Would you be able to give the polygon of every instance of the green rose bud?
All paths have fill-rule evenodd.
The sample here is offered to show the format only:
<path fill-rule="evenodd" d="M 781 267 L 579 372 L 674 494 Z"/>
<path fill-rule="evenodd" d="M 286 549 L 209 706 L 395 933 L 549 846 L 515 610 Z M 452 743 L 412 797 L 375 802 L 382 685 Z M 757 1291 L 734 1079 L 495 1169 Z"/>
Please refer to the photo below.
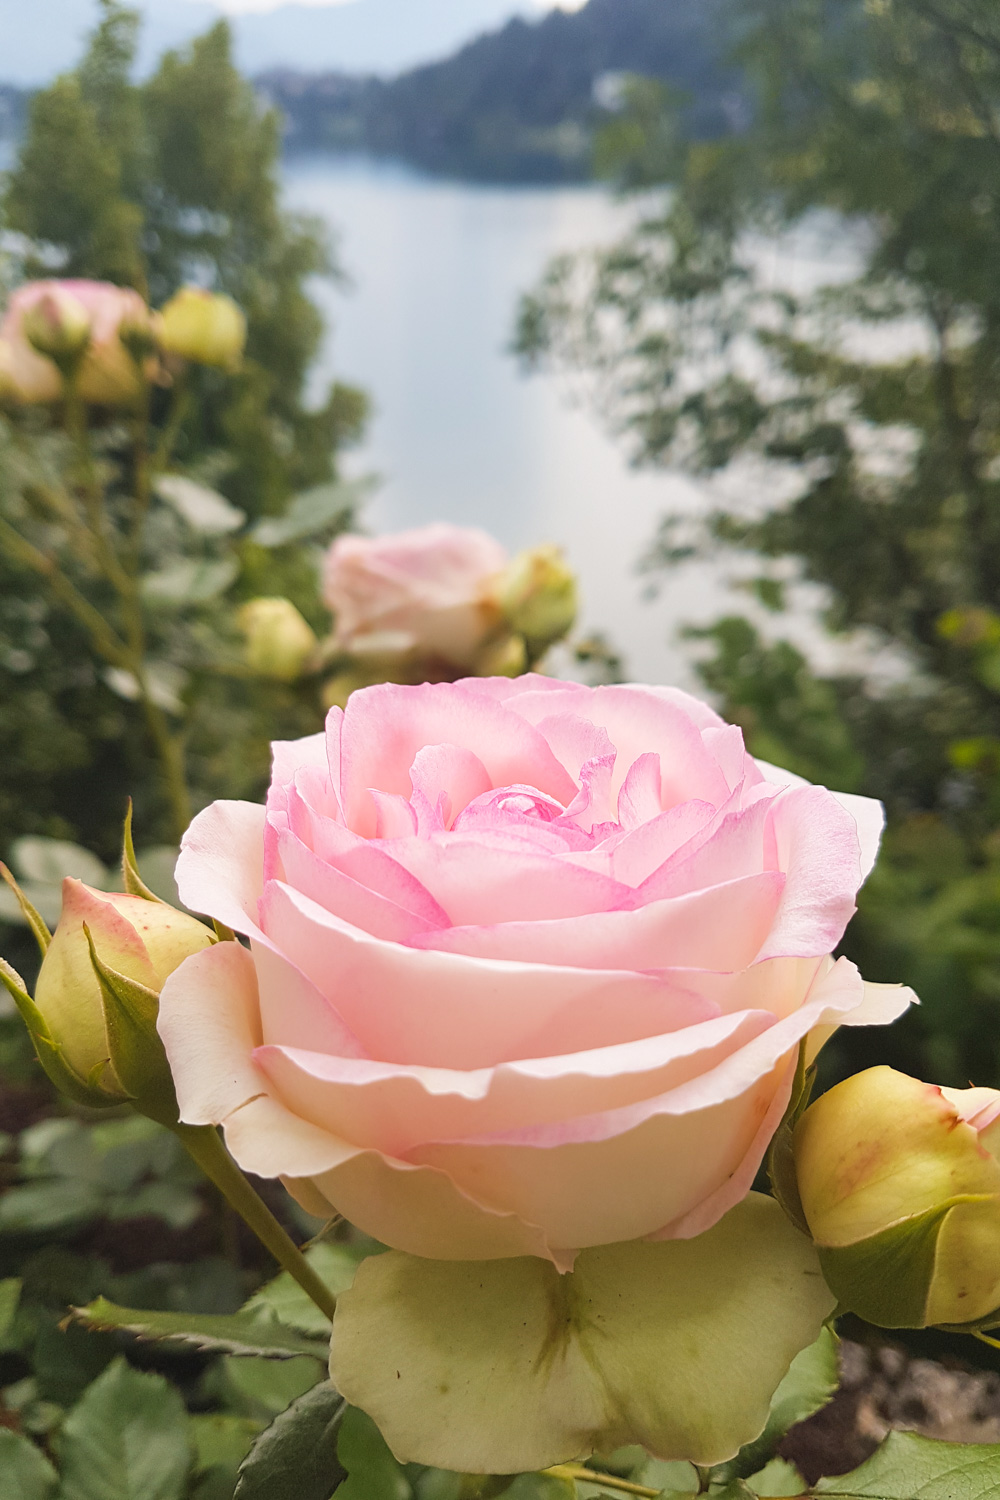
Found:
<path fill-rule="evenodd" d="M 22 333 L 37 352 L 49 358 L 62 370 L 73 367 L 81 360 L 91 341 L 92 319 L 86 308 L 74 295 L 57 284 L 53 284 L 24 311 L 22 325 Z"/>
<path fill-rule="evenodd" d="M 794 1130 L 793 1149 L 801 1203 L 828 1283 L 845 1308 L 885 1328 L 1000 1324 L 1000 1092 L 987 1089 L 943 1090 L 884 1067 L 875 1067 L 846 1080 L 809 1106 Z"/>
<path fill-rule="evenodd" d="M 247 329 L 245 316 L 237 304 L 227 296 L 188 286 L 180 289 L 162 309 L 158 331 L 159 344 L 163 352 L 194 363 L 231 370 L 238 366 L 246 343 Z"/>
<path fill-rule="evenodd" d="M 95 890 L 70 877 L 63 882 L 63 904 L 60 919 L 41 964 L 34 1000 L 61 1054 L 76 1074 L 108 1095 L 127 1096 L 111 1066 L 101 985 L 95 970 L 85 928 L 89 931 L 98 959 L 109 969 L 157 994 L 165 980 L 187 957 L 217 941 L 213 932 L 192 916 L 143 897 Z"/>
<path fill-rule="evenodd" d="M 578 601 L 575 576 L 566 563 L 559 548 L 548 545 L 520 552 L 508 565 L 497 582 L 496 601 L 510 629 L 524 637 L 530 657 L 537 657 L 549 645 L 566 635 L 575 621 Z"/>
<path fill-rule="evenodd" d="M 270 598 L 262 597 L 251 600 L 240 608 L 238 620 L 246 641 L 246 661 L 252 672 L 263 677 L 284 681 L 293 681 L 301 675 L 318 645 L 317 639 L 312 629 L 291 601 L 278 597 Z"/>

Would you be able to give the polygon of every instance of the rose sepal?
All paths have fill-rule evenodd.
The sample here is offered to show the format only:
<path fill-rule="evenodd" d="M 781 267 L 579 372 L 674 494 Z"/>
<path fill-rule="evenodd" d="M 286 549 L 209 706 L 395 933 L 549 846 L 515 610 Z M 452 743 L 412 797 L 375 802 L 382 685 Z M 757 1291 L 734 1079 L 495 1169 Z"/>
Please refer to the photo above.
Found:
<path fill-rule="evenodd" d="M 969 1332 L 978 1327 L 997 1326 L 997 1314 L 989 1314 L 985 1323 L 977 1319 L 965 1324 L 935 1324 L 929 1308 L 940 1239 L 953 1212 L 962 1205 L 984 1205 L 994 1201 L 989 1194 L 961 1194 L 854 1243 L 842 1246 L 816 1246 L 824 1277 L 844 1308 L 869 1322 L 886 1328 L 918 1328 L 944 1325 L 955 1331 Z"/>
<path fill-rule="evenodd" d="M 6 961 L 0 959 L 0 982 L 11 996 L 27 1029 L 38 1060 L 47 1076 L 57 1090 L 78 1105 L 92 1109 L 100 1109 L 120 1106 L 122 1098 L 81 1077 L 69 1064 L 51 1033 L 42 1013 L 29 994 L 22 978 Z"/>
<path fill-rule="evenodd" d="M 154 991 L 105 965 L 97 953 L 89 926 L 85 922 L 83 929 L 88 944 L 91 962 L 100 986 L 111 1065 L 116 1076 L 137 1110 L 158 1123 L 173 1129 L 179 1123 L 179 1112 L 175 1088 L 164 1048 L 156 1028 L 160 998 Z"/>
<path fill-rule="evenodd" d="M 52 935 L 44 919 L 23 891 L 6 864 L 0 863 L 0 876 L 12 891 L 19 905 L 25 922 L 34 937 L 43 959 L 52 939 Z"/>
<path fill-rule="evenodd" d="M 123 848 L 121 864 L 124 889 L 127 894 L 145 899 L 163 905 L 168 905 L 149 888 L 141 878 L 137 863 L 132 832 L 133 806 L 131 798 L 129 798 L 123 829 Z"/>
<path fill-rule="evenodd" d="M 767 1171 L 773 1195 L 793 1224 L 804 1234 L 811 1237 L 799 1190 L 793 1148 L 794 1128 L 808 1106 L 817 1073 L 815 1065 L 806 1066 L 805 1041 L 800 1042 L 789 1102 L 769 1148 L 767 1159 Z"/>

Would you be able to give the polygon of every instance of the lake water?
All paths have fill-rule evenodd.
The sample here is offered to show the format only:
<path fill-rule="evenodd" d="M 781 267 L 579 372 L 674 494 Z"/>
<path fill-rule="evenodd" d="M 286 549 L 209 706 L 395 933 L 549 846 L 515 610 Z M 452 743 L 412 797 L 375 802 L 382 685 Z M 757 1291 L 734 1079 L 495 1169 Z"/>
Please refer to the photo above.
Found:
<path fill-rule="evenodd" d="M 351 473 L 375 470 L 383 479 L 362 520 L 373 531 L 397 529 L 441 519 L 485 527 L 511 549 L 552 541 L 563 546 L 582 583 L 582 628 L 605 631 L 635 679 L 697 684 L 678 628 L 716 618 L 728 608 L 748 609 L 747 594 L 732 595 L 716 565 L 689 565 L 668 575 L 654 600 L 637 564 L 665 509 L 705 502 L 694 483 L 678 475 L 630 469 L 623 447 L 604 432 L 595 413 L 572 403 L 567 385 L 553 376 L 525 376 L 508 351 L 518 296 L 536 282 L 551 255 L 615 240 L 636 212 L 595 186 L 489 187 L 422 177 L 391 163 L 327 156 L 292 160 L 284 168 L 288 204 L 317 215 L 335 230 L 350 288 L 319 282 L 314 291 L 330 322 L 317 378 L 317 391 L 333 376 L 365 386 L 374 400 L 374 413 L 364 446 L 344 465 Z M 791 241 L 757 248 L 767 272 L 798 290 L 849 274 L 857 260 L 852 246 L 815 227 Z M 795 635 L 806 644 L 820 635 L 801 619 Z"/>
<path fill-rule="evenodd" d="M 362 385 L 375 405 L 365 442 L 344 463 L 347 473 L 377 472 L 383 481 L 361 519 L 374 532 L 443 520 L 487 528 L 512 550 L 548 541 L 562 545 L 582 582 L 582 629 L 605 631 L 635 679 L 698 685 L 678 629 L 716 618 L 729 608 L 751 613 L 746 593 L 732 594 L 717 565 L 690 564 L 663 577 L 655 600 L 637 566 L 664 510 L 705 503 L 698 486 L 680 475 L 630 469 L 623 446 L 605 434 L 595 413 L 572 402 L 567 384 L 551 376 L 525 376 L 508 351 L 519 294 L 534 285 L 552 254 L 614 241 L 636 213 L 599 188 L 586 186 L 504 187 L 431 179 L 385 161 L 325 155 L 290 159 L 283 168 L 287 203 L 321 218 L 335 233 L 350 286 L 317 281 L 312 291 L 327 317 L 329 329 L 315 374 L 317 395 L 333 377 Z M 759 257 L 773 277 L 798 290 L 850 274 L 858 262 L 855 248 L 827 224 L 781 244 L 759 246 Z M 823 656 L 823 637 L 802 615 L 787 632 Z M 0 141 L 0 169 L 12 148 Z"/>
<path fill-rule="evenodd" d="M 564 384 L 552 377 L 524 375 L 508 351 L 518 296 L 537 280 L 551 254 L 615 239 L 635 212 L 591 187 L 495 187 L 423 178 L 391 164 L 327 157 L 293 160 L 284 169 L 288 203 L 320 216 L 338 232 L 340 256 L 353 284 L 347 290 L 320 282 L 314 290 L 331 323 L 317 381 L 335 376 L 365 386 L 374 400 L 374 413 L 364 447 L 347 461 L 351 472 L 374 470 L 384 479 L 363 520 L 374 531 L 397 529 L 440 519 L 487 528 L 511 549 L 552 541 L 564 547 L 582 582 L 584 629 L 602 628 L 624 655 L 631 675 L 644 680 L 690 682 L 689 670 L 673 639 L 679 621 L 706 615 L 704 570 L 686 570 L 656 603 L 645 602 L 636 563 L 661 514 L 685 480 L 630 469 L 621 447 L 604 434 L 595 415 L 572 404 Z"/>

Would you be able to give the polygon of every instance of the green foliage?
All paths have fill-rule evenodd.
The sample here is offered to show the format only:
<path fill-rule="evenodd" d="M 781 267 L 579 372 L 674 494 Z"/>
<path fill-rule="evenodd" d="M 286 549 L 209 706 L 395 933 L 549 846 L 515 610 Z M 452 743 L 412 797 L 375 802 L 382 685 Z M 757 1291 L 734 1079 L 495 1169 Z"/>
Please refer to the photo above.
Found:
<path fill-rule="evenodd" d="M 36 1446 L 26 1438 L 8 1429 L 0 1428 L 0 1500 L 51 1500 L 59 1480 L 56 1471 Z"/>
<path fill-rule="evenodd" d="M 204 1351 L 264 1359 L 295 1360 L 302 1356 L 322 1359 L 326 1345 L 297 1336 L 275 1318 L 260 1311 L 226 1315 L 159 1312 L 120 1307 L 99 1297 L 86 1307 L 73 1309 L 76 1320 L 96 1330 L 124 1330 L 140 1338 L 167 1342 L 176 1341 Z"/>
<path fill-rule="evenodd" d="M 306 149 L 366 149 L 414 162 L 427 169 L 476 178 L 516 181 L 556 180 L 588 177 L 595 127 L 614 116 L 623 76 L 646 72 L 685 92 L 685 126 L 699 135 L 716 135 L 728 128 L 739 96 L 739 79 L 717 56 L 718 0 L 702 0 L 698 6 L 677 6 L 658 0 L 592 0 L 569 15 L 557 9 L 531 22 L 519 16 L 500 29 L 473 40 L 449 58 L 412 69 L 392 79 L 339 77 L 333 90 L 325 78 L 291 78 L 278 69 L 266 76 L 268 92 L 290 116 L 294 145 Z"/>
<path fill-rule="evenodd" d="M 304 404 L 305 381 L 322 336 L 321 317 L 306 293 L 309 276 L 336 271 L 317 227 L 283 211 L 279 201 L 277 116 L 260 112 L 252 89 L 232 64 L 229 31 L 220 24 L 182 53 L 169 53 L 149 80 L 132 78 L 137 16 L 113 0 L 102 0 L 102 17 L 79 68 L 34 95 L 28 128 L 0 206 L 0 226 L 23 237 L 19 272 L 104 278 L 138 287 L 159 305 L 183 282 L 193 280 L 234 296 L 248 317 L 247 355 L 235 376 L 199 367 L 150 395 L 155 469 L 172 446 L 189 476 L 182 494 L 175 475 L 158 485 L 141 552 L 143 599 L 150 614 L 151 683 L 164 713 L 201 706 L 186 736 L 197 800 L 259 793 L 271 737 L 309 733 L 320 720 L 319 698 L 279 685 L 246 681 L 230 606 L 259 592 L 288 595 L 318 629 L 327 620 L 317 597 L 315 545 L 346 524 L 357 492 L 346 489 L 324 510 L 315 498 L 336 483 L 336 450 L 359 433 L 366 410 L 361 392 L 335 385 L 317 410 Z M 166 841 L 172 831 L 168 810 L 151 774 L 149 729 L 142 726 L 129 676 L 102 656 L 64 592 L 52 594 L 20 549 L 0 550 L 0 825 L 4 845 L 23 834 L 78 842 L 111 861 L 123 788 L 132 792 L 144 837 Z M 66 437 L 30 411 L 0 422 L 0 513 L 51 562 L 53 552 L 98 609 L 107 604 L 91 558 L 54 526 L 66 487 L 78 478 L 78 459 Z M 100 419 L 96 433 L 97 467 L 117 525 L 142 485 L 133 422 Z M 286 528 L 262 549 L 257 538 L 233 539 L 237 516 Z M 192 483 L 220 497 L 199 510 Z M 229 528 L 219 522 L 219 505 L 228 506 Z"/>
<path fill-rule="evenodd" d="M 346 1472 L 338 1459 L 338 1443 L 345 1415 L 344 1402 L 327 1382 L 320 1382 L 288 1406 L 259 1437 L 240 1470 L 235 1500 L 328 1500 Z M 376 1490 L 366 1491 L 376 1500 Z"/>
<path fill-rule="evenodd" d="M 852 741 L 835 688 L 830 682 L 815 676 L 803 654 L 784 640 L 766 645 L 752 625 L 742 617 L 730 616 L 705 629 L 688 631 L 691 638 L 713 643 L 715 654 L 700 666 L 706 684 L 725 701 L 728 718 L 742 727 L 747 746 L 753 755 L 814 781 L 845 792 L 858 790 L 865 764 Z"/>
<path fill-rule="evenodd" d="M 173 1136 L 137 1116 L 86 1127 L 73 1120 L 56 1117 L 31 1127 L 20 1135 L 19 1180 L 0 1197 L 0 1238 L 17 1235 L 47 1239 L 67 1235 L 99 1217 L 115 1222 L 147 1214 L 180 1231 L 191 1225 L 202 1210 L 196 1190 L 198 1179 Z"/>
<path fill-rule="evenodd" d="M 412 1489 L 401 1466 L 394 1457 L 374 1422 L 364 1412 L 349 1406 L 343 1413 L 337 1438 L 337 1456 L 348 1477 L 337 1490 L 338 1500 L 412 1500 Z"/>
<path fill-rule="evenodd" d="M 140 1373 L 117 1358 L 89 1388 L 67 1417 L 60 1438 L 62 1480 L 60 1500 L 183 1500 L 193 1461 L 187 1414 L 180 1395 L 162 1376 Z"/>
<path fill-rule="evenodd" d="M 824 1062 L 827 1076 L 882 1059 L 946 1083 L 1000 1083 L 1000 894 L 995 875 L 995 840 L 1000 824 L 1000 702 L 995 602 L 1000 592 L 1000 408 L 996 396 L 1000 359 L 1000 135 L 1000 34 L 995 7 L 978 0 L 845 0 L 729 0 L 730 38 L 757 92 L 754 124 L 741 135 L 676 151 L 676 108 L 647 89 L 635 91 L 606 148 L 623 181 L 671 184 L 626 239 L 594 256 L 558 260 L 522 307 L 518 340 L 524 358 L 587 367 L 606 415 L 641 463 L 684 468 L 704 484 L 705 510 L 666 517 L 651 559 L 655 567 L 743 550 L 761 559 L 755 594 L 772 613 L 797 600 L 801 583 L 823 598 L 826 622 L 859 657 L 876 646 L 875 664 L 825 679 L 788 642 L 766 643 L 748 621 L 730 617 L 700 634 L 714 652 L 700 667 L 727 715 L 743 725 L 753 751 L 811 778 L 884 799 L 890 819 L 884 854 L 844 946 L 870 979 L 909 982 L 926 1004 L 891 1033 L 837 1037 Z M 860 264 L 857 277 L 809 293 L 781 285 L 759 250 L 763 233 L 797 256 L 844 243 Z"/>
<path fill-rule="evenodd" d="M 851 1474 L 831 1479 L 821 1479 L 813 1489 L 816 1496 L 838 1496 L 845 1500 L 986 1500 L 996 1493 L 1000 1480 L 1000 1445 L 946 1443 L 901 1432 L 891 1433 L 875 1455 Z"/>

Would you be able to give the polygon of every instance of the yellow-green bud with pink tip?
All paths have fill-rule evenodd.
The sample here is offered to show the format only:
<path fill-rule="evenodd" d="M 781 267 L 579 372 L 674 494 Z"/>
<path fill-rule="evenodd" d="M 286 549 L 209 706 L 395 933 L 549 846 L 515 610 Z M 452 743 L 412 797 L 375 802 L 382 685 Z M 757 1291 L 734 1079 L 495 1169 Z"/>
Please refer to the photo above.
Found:
<path fill-rule="evenodd" d="M 35 1002 L 64 1058 L 77 1075 L 107 1094 L 126 1096 L 111 1067 L 100 980 L 95 971 L 85 929 L 89 930 L 98 959 L 108 968 L 158 994 L 166 978 L 189 956 L 217 941 L 214 932 L 192 916 L 143 897 L 95 890 L 70 877 L 63 882 L 63 904 L 60 918 L 42 962 L 35 990 Z"/>
<path fill-rule="evenodd" d="M 883 1327 L 986 1326 L 1000 1325 L 1000 1092 L 994 1090 L 937 1088 L 886 1067 L 875 1067 L 846 1080 L 808 1107 L 795 1128 L 793 1146 L 798 1187 L 804 1213 L 829 1285 L 845 1309 Z"/>
<path fill-rule="evenodd" d="M 38 353 L 51 359 L 62 369 L 81 359 L 91 341 L 92 318 L 80 300 L 58 283 L 53 283 L 24 311 L 22 325 L 23 334 Z"/>

